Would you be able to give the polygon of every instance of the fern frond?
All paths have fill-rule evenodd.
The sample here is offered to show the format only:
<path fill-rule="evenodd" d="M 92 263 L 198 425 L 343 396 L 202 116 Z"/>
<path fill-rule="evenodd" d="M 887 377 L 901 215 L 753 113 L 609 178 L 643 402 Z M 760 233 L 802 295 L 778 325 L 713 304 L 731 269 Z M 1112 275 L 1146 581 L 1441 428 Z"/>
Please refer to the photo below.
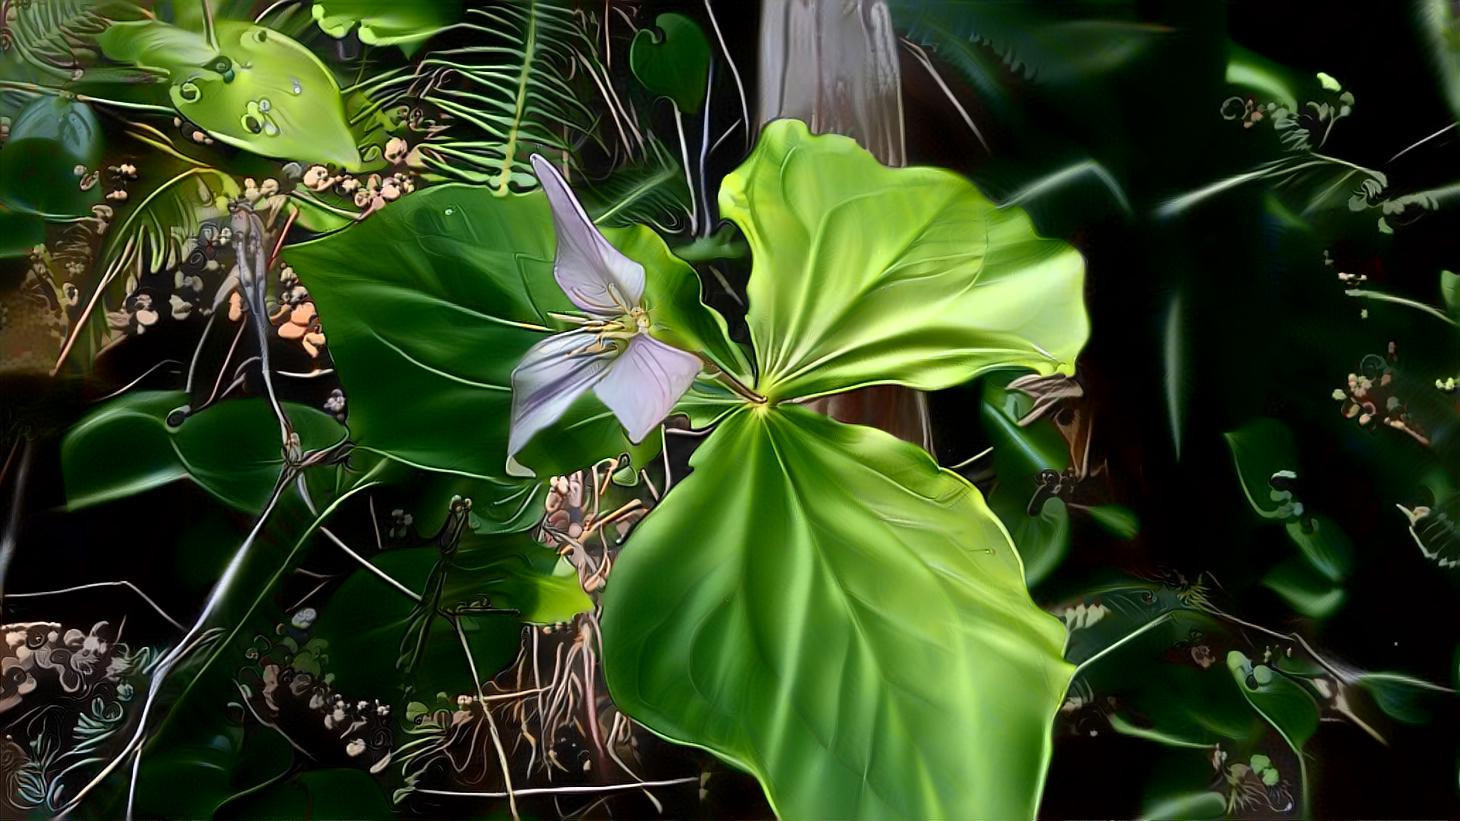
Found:
<path fill-rule="evenodd" d="M 674 235 L 688 226 L 691 209 L 691 193 L 686 185 L 684 173 L 673 153 L 662 146 L 656 139 L 646 144 L 647 161 L 619 169 L 602 180 L 587 182 L 581 193 L 588 211 L 599 224 L 618 226 L 639 223 L 648 224 L 662 233 Z"/>
<path fill-rule="evenodd" d="M 25 62 L 44 72 L 65 80 L 77 80 L 77 73 L 98 57 L 95 41 L 96 36 L 107 29 L 129 5 L 115 0 L 31 0 L 31 2 L 6 4 L 8 13 L 3 21 L 3 34 L 0 38 L 0 50 L 13 50 Z"/>
<path fill-rule="evenodd" d="M 535 185 L 527 159 L 532 152 L 567 152 L 591 134 L 597 118 L 578 98 L 570 83 L 574 61 L 587 40 L 568 0 L 508 0 L 484 9 L 472 9 L 459 28 L 481 38 L 477 44 L 436 51 L 420 62 L 411 93 L 444 114 L 447 127 L 422 144 L 421 154 L 430 169 L 450 178 L 491 186 L 504 195 L 514 186 Z"/>
<path fill-rule="evenodd" d="M 184 169 L 141 198 L 129 209 L 109 236 L 101 267 L 106 269 L 112 260 L 129 241 L 143 259 L 149 271 L 162 270 L 177 265 L 185 242 L 197 234 L 203 221 L 225 215 L 226 209 L 222 203 L 240 192 L 237 182 L 225 172 L 208 166 L 200 165 Z"/>

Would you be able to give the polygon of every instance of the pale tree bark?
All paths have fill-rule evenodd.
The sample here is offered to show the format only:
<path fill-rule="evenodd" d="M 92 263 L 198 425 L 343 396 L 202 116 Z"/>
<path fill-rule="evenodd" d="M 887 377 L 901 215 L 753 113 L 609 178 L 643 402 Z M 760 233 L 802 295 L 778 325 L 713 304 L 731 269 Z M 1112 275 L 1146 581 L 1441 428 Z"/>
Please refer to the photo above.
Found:
<path fill-rule="evenodd" d="M 765 0 L 761 20 L 758 107 L 759 124 L 782 117 L 806 121 L 814 133 L 837 133 L 853 138 L 886 165 L 900 166 L 906 163 L 897 38 L 884 0 Z M 874 386 L 811 401 L 808 406 L 841 421 L 870 425 L 931 450 L 926 398 L 923 393 L 899 386 Z"/>

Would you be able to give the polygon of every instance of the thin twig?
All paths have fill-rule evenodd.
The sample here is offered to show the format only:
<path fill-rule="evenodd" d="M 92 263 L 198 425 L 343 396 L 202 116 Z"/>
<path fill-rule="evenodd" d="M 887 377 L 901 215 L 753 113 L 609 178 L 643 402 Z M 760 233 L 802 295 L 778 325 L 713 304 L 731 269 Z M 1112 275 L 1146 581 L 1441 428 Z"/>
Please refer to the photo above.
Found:
<path fill-rule="evenodd" d="M 26 598 L 52 596 L 78 591 L 98 588 L 119 586 L 128 588 L 137 594 L 163 618 L 179 630 L 186 631 L 187 627 L 167 613 L 158 603 L 132 582 L 128 580 L 115 580 L 89 583 L 52 590 L 5 594 L 10 598 Z"/>
<path fill-rule="evenodd" d="M 507 797 L 509 804 L 509 810 L 514 820 L 520 817 L 513 788 L 509 764 L 496 725 L 486 701 L 486 697 L 481 687 L 481 681 L 465 634 L 461 627 L 459 618 L 453 616 L 450 620 L 457 633 L 471 673 L 473 684 L 478 694 L 484 715 L 499 761 L 506 791 L 501 797 Z"/>
<path fill-rule="evenodd" d="M 641 789 L 649 787 L 671 786 L 699 782 L 699 776 L 681 778 L 607 785 L 570 786 L 547 788 L 527 788 L 515 791 L 516 796 L 591 793 Z M 508 793 L 488 792 L 475 792 L 421 789 L 414 791 L 420 794 L 448 797 L 479 798 L 499 798 L 506 797 Z"/>
<path fill-rule="evenodd" d="M 3 535 L 0 535 L 0 608 L 3 608 L 4 592 L 4 581 L 16 548 L 23 504 L 33 449 L 33 443 L 28 439 L 23 439 L 20 445 L 20 452 L 11 501 L 11 507 Z"/>

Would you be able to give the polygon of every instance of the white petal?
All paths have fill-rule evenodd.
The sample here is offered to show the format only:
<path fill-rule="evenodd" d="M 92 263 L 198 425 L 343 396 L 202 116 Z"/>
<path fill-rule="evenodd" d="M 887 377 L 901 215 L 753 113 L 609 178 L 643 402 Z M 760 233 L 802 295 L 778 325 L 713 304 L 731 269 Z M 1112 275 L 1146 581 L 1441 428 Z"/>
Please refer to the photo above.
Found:
<path fill-rule="evenodd" d="M 595 334 L 578 331 L 551 336 L 531 347 L 511 374 L 512 394 L 512 408 L 509 438 L 509 460 L 522 450 L 535 434 L 557 421 L 576 400 L 604 377 L 612 358 L 611 354 L 583 353 L 585 349 L 595 344 Z"/>
<path fill-rule="evenodd" d="M 627 347 L 609 366 L 607 375 L 593 387 L 601 401 L 613 411 L 634 443 L 642 441 L 669 413 L 675 404 L 688 390 L 702 367 L 702 361 L 694 355 L 668 345 L 641 333 L 631 338 Z"/>
<path fill-rule="evenodd" d="M 593 224 L 557 170 L 541 156 L 533 154 L 531 161 L 551 206 L 557 242 L 554 270 L 555 279 L 572 302 L 583 310 L 602 316 L 619 316 L 640 303 L 644 289 L 645 273 L 641 265 L 622 254 L 607 241 Z"/>

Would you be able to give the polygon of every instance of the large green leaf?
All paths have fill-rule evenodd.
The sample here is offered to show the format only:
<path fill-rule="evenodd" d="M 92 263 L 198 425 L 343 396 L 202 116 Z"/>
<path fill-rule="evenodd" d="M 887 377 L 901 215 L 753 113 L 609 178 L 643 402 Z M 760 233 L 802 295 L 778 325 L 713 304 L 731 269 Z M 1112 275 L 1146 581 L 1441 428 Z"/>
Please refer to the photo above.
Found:
<path fill-rule="evenodd" d="M 939 168 L 886 168 L 850 139 L 834 135 L 812 136 L 803 122 L 786 120 L 769 123 L 749 160 L 723 180 L 720 211 L 743 229 L 754 256 L 747 319 L 758 356 L 761 392 L 774 400 L 810 397 L 877 383 L 896 383 L 929 390 L 955 385 L 996 367 L 1026 367 L 1043 374 L 1073 372 L 1075 357 L 1087 339 L 1089 327 L 1083 304 L 1084 259 L 1068 244 L 1039 237 L 1023 210 L 997 207 L 965 179 Z"/>
<path fill-rule="evenodd" d="M 637 529 L 606 587 L 603 621 L 605 673 L 615 703 L 660 735 L 707 748 L 758 776 L 778 813 L 790 818 L 1020 818 L 1034 815 L 1050 750 L 1049 726 L 1073 669 L 1061 659 L 1065 634 L 1059 622 L 1033 605 L 1008 536 L 971 484 L 937 466 L 925 452 L 877 430 L 838 423 L 798 406 L 742 410 L 725 420 L 693 456 L 691 473 Z"/>
<path fill-rule="evenodd" d="M 313 17 L 321 29 L 332 37 L 343 38 L 358 26 L 357 36 L 363 43 L 380 46 L 397 45 L 408 55 L 413 54 L 427 38 L 458 20 L 462 12 L 460 0 L 322 0 L 314 3 L 311 9 Z"/>
<path fill-rule="evenodd" d="M 61 458 L 69 508 L 76 509 L 131 495 L 186 477 L 225 503 L 238 509 L 257 512 L 267 503 L 284 465 L 278 425 L 269 405 L 262 399 L 229 400 L 187 417 L 177 426 L 168 425 L 169 414 L 188 403 L 185 392 L 133 392 L 100 406 L 68 431 L 62 443 Z M 331 446 L 344 438 L 345 431 L 332 416 L 308 406 L 285 403 L 286 411 L 306 451 Z"/>
<path fill-rule="evenodd" d="M 284 255 L 317 300 L 339 373 L 350 398 L 352 435 L 360 445 L 418 467 L 507 481 L 506 457 L 512 371 L 529 348 L 561 325 L 549 314 L 576 311 L 552 277 L 555 238 L 546 197 L 539 192 L 499 197 L 482 188 L 446 184 L 403 199 L 358 227 L 286 249 Z M 606 235 L 647 269 L 646 298 L 657 335 L 706 355 L 742 375 L 746 367 L 742 353 L 726 339 L 723 319 L 699 302 L 698 283 L 689 267 L 672 256 L 653 232 L 639 227 L 607 230 Z M 615 417 L 595 397 L 585 396 L 553 427 L 538 437 L 517 459 L 542 475 L 562 473 L 626 451 L 639 460 L 657 453 L 658 436 L 631 447 Z"/>
<path fill-rule="evenodd" d="M 505 481 L 511 372 L 528 349 L 554 328 L 550 312 L 574 310 L 552 277 L 554 241 L 548 204 L 542 193 L 497 197 L 483 188 L 447 184 L 403 199 L 355 228 L 287 249 L 284 254 L 317 300 L 339 374 L 350 397 L 352 433 L 359 445 L 419 467 Z M 545 474 L 583 466 L 630 449 L 615 418 L 594 398 L 585 396 L 535 451 L 522 454 L 519 460 Z"/>
<path fill-rule="evenodd" d="M 340 90 L 328 69 L 307 48 L 277 31 L 250 23 L 227 21 L 216 24 L 217 50 L 212 47 L 203 34 L 152 20 L 113 24 L 97 38 L 107 57 L 168 75 L 170 101 L 177 111 L 219 140 L 263 156 L 357 167 L 361 160 L 345 116 Z"/>

